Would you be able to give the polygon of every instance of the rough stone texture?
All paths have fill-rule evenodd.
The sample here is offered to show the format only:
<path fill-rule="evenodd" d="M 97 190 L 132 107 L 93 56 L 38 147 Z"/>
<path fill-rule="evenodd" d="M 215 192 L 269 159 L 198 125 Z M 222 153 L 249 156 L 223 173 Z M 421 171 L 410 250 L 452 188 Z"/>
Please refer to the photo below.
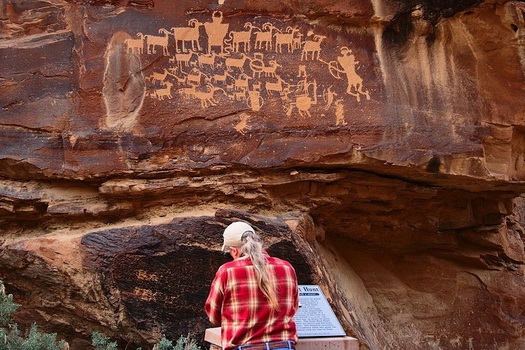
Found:
<path fill-rule="evenodd" d="M 213 273 L 226 257 L 217 251 L 223 226 L 236 219 L 247 220 L 263 232 L 271 253 L 292 260 L 302 284 L 321 284 L 348 334 L 358 337 L 364 349 L 524 349 L 524 249 L 525 135 L 524 126 L 525 4 L 519 1 L 272 1 L 193 1 L 143 0 L 119 1 L 3 0 L 0 4 L 0 219 L 1 225 L 0 277 L 22 307 L 15 317 L 24 325 L 36 320 L 41 327 L 67 339 L 73 349 L 89 348 L 90 333 L 97 329 L 122 343 L 147 347 L 163 334 L 176 338 L 191 331 L 200 339 L 207 324 L 202 307 Z"/>

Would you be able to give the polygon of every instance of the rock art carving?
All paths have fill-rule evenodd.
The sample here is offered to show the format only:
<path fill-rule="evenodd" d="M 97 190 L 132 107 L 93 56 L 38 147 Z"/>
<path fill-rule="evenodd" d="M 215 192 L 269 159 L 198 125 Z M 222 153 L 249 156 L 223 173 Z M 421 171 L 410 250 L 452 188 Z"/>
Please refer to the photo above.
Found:
<path fill-rule="evenodd" d="M 190 19 L 188 22 L 188 27 L 173 27 L 171 28 L 175 43 L 175 49 L 177 53 L 182 52 L 186 50 L 201 51 L 200 43 L 199 42 L 200 32 L 199 28 L 202 23 L 195 19 Z M 189 48 L 187 49 L 186 46 L 189 42 Z"/>
<path fill-rule="evenodd" d="M 323 60 L 323 46 L 327 37 L 316 33 L 310 28 L 305 35 L 301 26 L 280 27 L 271 21 L 243 23 L 241 30 L 231 30 L 231 23 L 225 23 L 222 12 L 214 11 L 210 21 L 201 21 L 195 18 L 188 19 L 187 26 L 158 29 L 161 36 L 139 33 L 125 41 L 125 52 L 140 55 L 151 55 L 157 53 L 167 57 L 167 65 L 150 73 L 146 79 L 149 98 L 166 101 L 172 100 L 175 94 L 183 99 L 198 100 L 202 109 L 217 106 L 222 101 L 242 102 L 253 111 L 260 111 L 267 99 L 280 99 L 284 114 L 288 116 L 311 117 L 313 108 L 318 105 L 318 99 L 322 97 L 324 101 L 324 110 L 335 114 L 336 125 L 346 125 L 344 114 L 346 100 L 335 91 L 355 97 L 358 104 L 364 96 L 368 101 L 371 95 L 363 86 L 363 80 L 357 72 L 359 65 L 354 53 L 348 46 L 340 47 L 338 56 Z M 325 75 L 321 83 L 314 76 L 325 68 L 330 74 Z M 290 58 L 297 67 L 297 74 L 289 75 Z M 336 79 L 335 84 L 322 85 L 328 75 Z M 317 70 L 307 72 L 311 64 L 316 64 Z M 346 86 L 342 86 L 336 81 L 346 81 Z"/>
<path fill-rule="evenodd" d="M 142 54 L 144 50 L 143 51 L 145 39 L 144 34 L 143 34 L 139 32 L 137 35 L 138 38 L 130 38 L 125 40 L 124 43 L 126 47 L 128 53 Z"/>
<path fill-rule="evenodd" d="M 215 11 L 212 15 L 212 22 L 207 22 L 203 24 L 206 34 L 208 38 L 208 53 L 211 53 L 213 49 L 219 48 L 219 53 L 223 54 L 224 50 L 224 41 L 228 32 L 229 27 L 229 23 L 223 23 L 223 16 L 221 11 Z"/>
<path fill-rule="evenodd" d="M 318 101 L 317 100 L 317 83 L 315 80 L 312 82 L 308 82 L 305 78 L 297 87 L 291 98 L 289 93 L 286 94 L 286 98 L 289 102 L 286 108 L 286 114 L 289 118 L 296 109 L 301 117 L 311 117 L 311 113 L 309 111 L 312 105 L 316 105 Z"/>
<path fill-rule="evenodd" d="M 292 27 L 288 26 L 283 34 L 279 29 L 274 35 L 275 39 L 275 52 L 283 53 L 283 48 L 285 48 L 287 52 L 292 52 L 299 47 L 293 44 L 296 42 L 296 36 L 299 33 L 300 29 L 296 27 Z"/>
<path fill-rule="evenodd" d="M 164 34 L 162 36 L 146 35 L 145 38 L 147 46 L 147 54 L 151 54 L 156 52 L 156 47 L 159 46 L 161 47 L 162 51 L 165 56 L 169 55 L 168 46 L 169 39 L 168 35 L 171 34 L 165 29 L 160 27 L 159 32 L 160 34 Z"/>
<path fill-rule="evenodd" d="M 311 61 L 312 60 L 318 60 L 319 58 L 320 53 L 321 49 L 321 43 L 325 38 L 326 40 L 326 36 L 316 35 L 315 34 L 311 40 L 307 40 L 304 42 L 303 49 L 301 55 L 301 60 L 308 60 L 310 56 Z"/>
<path fill-rule="evenodd" d="M 155 89 L 151 94 L 151 96 L 160 100 L 169 99 L 173 98 L 172 93 L 171 95 L 171 90 L 173 86 L 173 83 L 169 82 L 165 82 L 163 87 Z"/>
<path fill-rule="evenodd" d="M 343 126 L 347 125 L 347 122 L 345 121 L 344 112 L 345 112 L 344 109 L 343 101 L 342 99 L 338 99 L 335 103 L 335 108 L 336 124 L 337 126 L 341 125 Z"/>
<path fill-rule="evenodd" d="M 227 46 L 226 50 L 232 50 L 235 52 L 240 52 L 241 48 L 246 52 L 249 52 L 251 48 L 251 37 L 254 27 L 251 22 L 247 22 L 244 26 L 247 30 L 243 31 L 231 31 L 229 34 L 229 39 L 225 40 L 228 46 Z"/>
<path fill-rule="evenodd" d="M 336 61 L 330 61 L 328 64 L 330 73 L 337 79 L 342 79 L 342 75 L 345 75 L 347 80 L 347 86 L 346 93 L 356 97 L 356 98 L 359 103 L 361 95 L 365 96 L 369 101 L 370 97 L 369 92 L 363 89 L 363 80 L 356 72 L 356 66 L 360 63 L 356 60 L 352 50 L 347 47 L 342 47 Z"/>
<path fill-rule="evenodd" d="M 241 119 L 234 127 L 239 133 L 245 135 L 248 130 L 248 125 L 249 115 L 243 113 L 241 116 Z"/>
<path fill-rule="evenodd" d="M 272 24 L 268 22 L 262 25 L 262 30 L 257 28 L 258 31 L 255 32 L 255 42 L 254 49 L 259 50 L 263 49 L 267 51 L 271 51 L 273 47 L 272 43 L 273 41 L 274 31 L 279 29 Z M 264 49 L 263 47 L 264 44 Z"/>

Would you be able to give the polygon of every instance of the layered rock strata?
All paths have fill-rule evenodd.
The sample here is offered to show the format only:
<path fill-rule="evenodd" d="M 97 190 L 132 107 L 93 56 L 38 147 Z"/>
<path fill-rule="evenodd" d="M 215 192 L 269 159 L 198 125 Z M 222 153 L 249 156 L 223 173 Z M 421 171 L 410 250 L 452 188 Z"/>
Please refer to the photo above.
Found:
<path fill-rule="evenodd" d="M 224 0 L 214 1 L 5 1 L 0 4 L 0 220 L 1 224 L 0 278 L 22 306 L 15 318 L 24 325 L 36 321 L 44 330 L 58 333 L 75 349 L 89 348 L 90 333 L 97 330 L 128 346 L 150 346 L 163 334 L 173 338 L 192 332 L 200 341 L 207 322 L 202 307 L 214 271 L 227 258 L 219 252 L 221 230 L 232 220 L 247 220 L 263 233 L 270 252 L 293 262 L 301 284 L 321 284 L 347 333 L 357 337 L 365 349 L 522 349 L 525 345 L 523 310 L 524 262 L 524 103 L 524 4 L 519 1 L 296 1 L 292 2 Z"/>

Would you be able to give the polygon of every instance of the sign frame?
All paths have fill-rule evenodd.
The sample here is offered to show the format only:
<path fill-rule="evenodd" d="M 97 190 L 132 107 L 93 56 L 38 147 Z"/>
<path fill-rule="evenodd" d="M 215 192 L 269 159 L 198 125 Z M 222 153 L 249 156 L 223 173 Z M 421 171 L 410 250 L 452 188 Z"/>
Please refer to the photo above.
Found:
<path fill-rule="evenodd" d="M 327 300 L 321 288 L 317 285 L 299 285 L 299 308 L 295 316 L 295 321 L 297 329 L 298 338 L 327 337 L 333 337 L 346 336 L 345 332 Z"/>

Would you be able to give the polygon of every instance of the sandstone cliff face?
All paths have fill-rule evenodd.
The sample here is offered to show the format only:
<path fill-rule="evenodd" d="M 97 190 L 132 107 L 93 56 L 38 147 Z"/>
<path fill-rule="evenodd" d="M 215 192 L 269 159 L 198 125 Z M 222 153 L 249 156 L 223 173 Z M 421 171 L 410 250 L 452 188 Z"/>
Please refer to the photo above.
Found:
<path fill-rule="evenodd" d="M 270 252 L 293 262 L 301 284 L 321 284 L 348 334 L 357 337 L 365 349 L 524 349 L 524 242 L 525 140 L 524 67 L 525 3 L 518 1 L 244 1 L 238 0 L 200 1 L 137 0 L 125 1 L 4 1 L 0 3 L 0 212 L 1 232 L 0 277 L 22 306 L 16 320 L 26 325 L 35 319 L 44 330 L 58 333 L 76 349 L 89 348 L 89 336 L 95 329 L 122 342 L 147 347 L 164 334 L 172 338 L 192 332 L 199 338 L 208 325 L 202 306 L 215 270 L 227 258 L 218 251 L 222 229 L 232 220 L 247 220 L 263 233 Z"/>

